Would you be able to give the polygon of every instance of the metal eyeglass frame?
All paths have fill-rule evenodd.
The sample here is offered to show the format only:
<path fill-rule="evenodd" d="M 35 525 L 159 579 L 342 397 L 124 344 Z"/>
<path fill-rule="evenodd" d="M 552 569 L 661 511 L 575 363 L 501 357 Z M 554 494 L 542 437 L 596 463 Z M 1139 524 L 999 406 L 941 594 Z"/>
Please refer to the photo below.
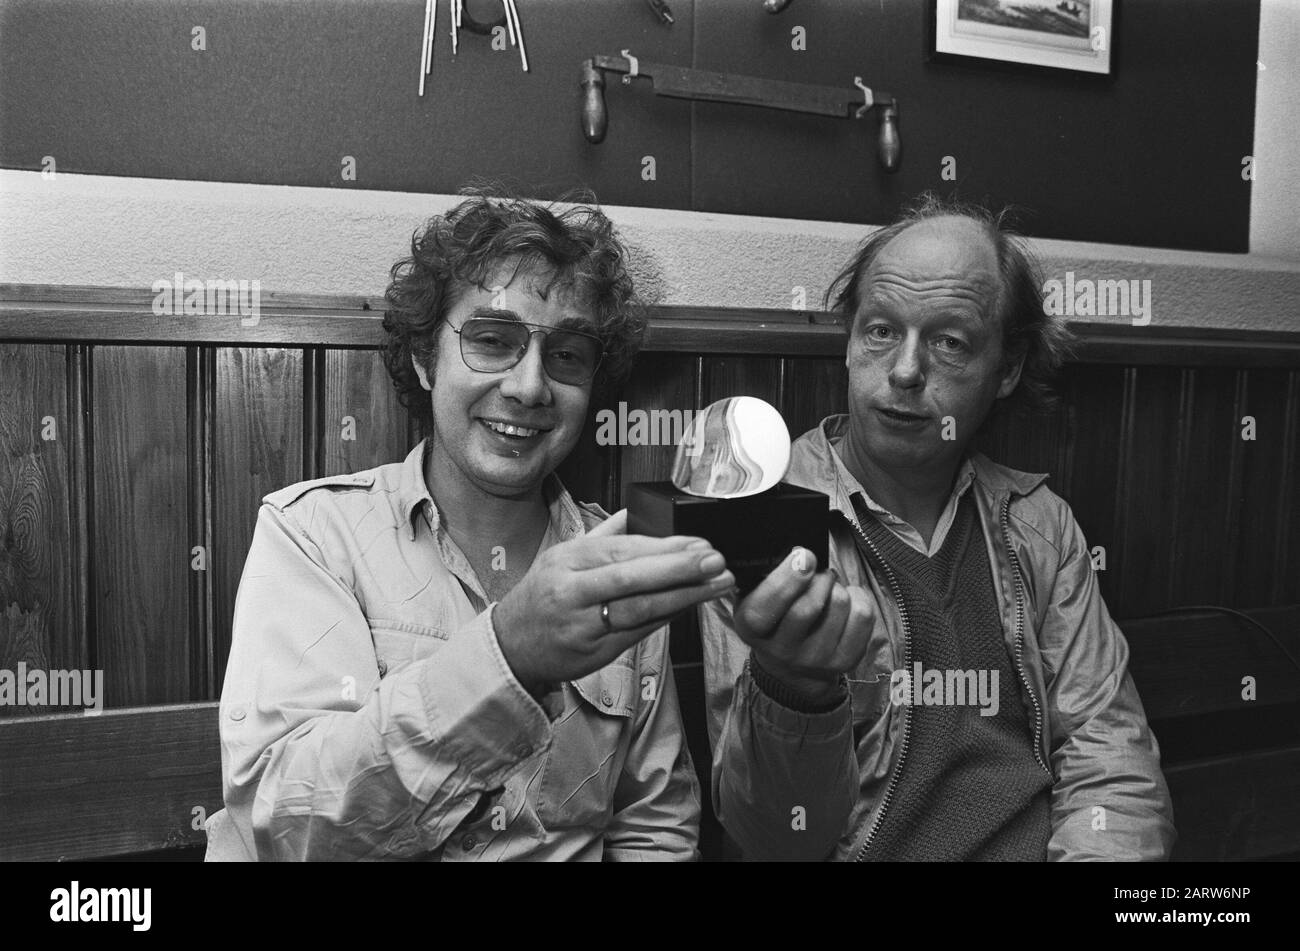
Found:
<path fill-rule="evenodd" d="M 472 317 L 467 319 L 458 327 L 447 322 L 460 339 L 460 353 L 464 364 L 473 372 L 494 373 L 502 373 L 514 369 L 523 359 L 531 346 L 533 336 L 540 333 L 544 339 L 554 332 L 578 334 L 594 340 L 600 348 L 591 376 L 579 382 L 572 383 L 556 379 L 546 368 L 545 357 L 543 353 L 542 367 L 548 378 L 563 385 L 583 386 L 595 379 L 606 354 L 603 343 L 596 335 L 582 331 L 496 317 Z M 464 351 L 465 339 L 461 331 L 467 324 L 479 320 L 522 326 L 530 329 L 527 345 L 520 350 L 512 364 L 499 370 L 481 370 L 471 365 Z"/>

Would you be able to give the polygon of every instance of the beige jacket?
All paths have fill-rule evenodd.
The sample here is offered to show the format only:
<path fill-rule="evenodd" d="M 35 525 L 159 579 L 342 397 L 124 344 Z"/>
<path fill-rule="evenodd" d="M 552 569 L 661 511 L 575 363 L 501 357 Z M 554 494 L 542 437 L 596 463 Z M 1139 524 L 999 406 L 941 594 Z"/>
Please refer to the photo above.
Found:
<path fill-rule="evenodd" d="M 1044 476 L 1017 472 L 975 454 L 973 490 L 993 573 L 1006 643 L 1032 714 L 1033 746 L 1041 766 L 1053 776 L 1048 860 L 1167 860 L 1175 838 L 1170 797 L 1159 764 L 1159 751 L 1128 669 L 1128 645 L 1102 600 L 1084 537 L 1067 504 L 1044 485 Z M 749 858 L 859 860 L 869 845 L 905 759 L 911 707 L 890 703 L 891 673 L 906 668 L 907 630 L 888 580 L 865 570 L 854 542 L 856 522 L 850 494 L 832 453 L 848 422 L 843 415 L 830 417 L 795 442 L 786 481 L 828 494 L 832 511 L 830 563 L 848 585 L 869 586 L 883 617 L 859 666 L 849 675 L 846 701 L 830 712 L 804 715 L 777 704 L 759 690 L 747 668 L 748 648 L 732 633 L 731 602 L 721 599 L 701 606 L 714 795 L 720 820 Z"/>
<path fill-rule="evenodd" d="M 681 727 L 665 627 L 605 667 L 536 702 L 513 677 L 491 626 L 493 609 L 467 560 L 444 530 L 423 478 L 424 442 L 402 463 L 298 484 L 265 496 L 238 592 L 229 662 L 219 711 L 225 808 L 210 820 L 208 860 L 420 859 L 427 860 L 690 860 L 697 857 L 699 789 Z M 576 505 L 553 474 L 545 486 L 552 521 L 542 547 L 580 535 L 607 516 L 597 505 Z"/>

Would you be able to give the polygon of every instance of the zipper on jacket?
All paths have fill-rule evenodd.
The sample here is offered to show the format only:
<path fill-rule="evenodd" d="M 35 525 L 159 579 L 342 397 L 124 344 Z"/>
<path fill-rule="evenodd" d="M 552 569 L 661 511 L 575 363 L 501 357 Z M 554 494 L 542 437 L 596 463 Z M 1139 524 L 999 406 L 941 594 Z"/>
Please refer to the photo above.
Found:
<path fill-rule="evenodd" d="M 1012 568 L 1015 585 L 1016 615 L 1015 648 L 1015 659 L 1017 672 L 1031 700 L 1034 709 L 1035 721 L 1033 743 L 1033 750 L 1036 761 L 1052 777 L 1052 771 L 1041 755 L 1041 739 L 1043 718 L 1041 705 L 1030 684 L 1023 666 L 1024 590 L 1019 560 L 1011 543 L 1009 529 L 1009 518 L 1010 496 L 1004 501 L 1000 520 L 1003 538 Z"/>
<path fill-rule="evenodd" d="M 877 834 L 897 786 L 908 750 L 912 713 L 911 703 L 905 707 L 903 734 L 900 742 L 899 757 L 882 798 L 879 811 L 855 860 L 861 862 Z M 898 608 L 904 636 L 904 655 L 905 669 L 910 671 L 912 664 L 912 642 L 906 604 L 901 597 L 893 570 L 883 558 L 877 548 L 865 534 L 855 520 L 849 520 L 854 530 L 883 568 L 893 597 Z"/>

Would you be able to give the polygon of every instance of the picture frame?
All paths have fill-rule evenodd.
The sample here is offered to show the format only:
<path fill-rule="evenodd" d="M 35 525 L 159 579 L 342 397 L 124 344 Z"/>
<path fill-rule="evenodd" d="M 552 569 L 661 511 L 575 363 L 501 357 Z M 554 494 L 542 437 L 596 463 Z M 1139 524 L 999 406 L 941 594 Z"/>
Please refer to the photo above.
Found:
<path fill-rule="evenodd" d="M 975 63 L 983 61 L 1110 76 L 1112 72 L 1114 40 L 1114 0 L 932 0 L 929 45 L 933 60 Z"/>

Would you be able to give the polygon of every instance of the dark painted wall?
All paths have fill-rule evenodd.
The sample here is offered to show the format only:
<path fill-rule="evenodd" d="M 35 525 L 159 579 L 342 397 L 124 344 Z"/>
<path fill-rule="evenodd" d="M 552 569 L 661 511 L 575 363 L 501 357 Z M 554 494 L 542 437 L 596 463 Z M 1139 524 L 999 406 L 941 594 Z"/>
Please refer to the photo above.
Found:
<path fill-rule="evenodd" d="M 1252 152 L 1259 0 L 1127 0 L 1117 3 L 1113 77 L 926 62 L 927 0 L 798 0 L 780 17 L 762 13 L 760 0 L 671 0 L 677 23 L 661 26 L 642 0 L 518 0 L 533 71 L 522 74 L 515 51 L 493 52 L 486 38 L 464 34 L 458 58 L 451 58 L 446 1 L 441 4 L 435 66 L 425 98 L 416 97 L 423 4 L 418 0 L 359 0 L 176 2 L 164 0 L 0 0 L 0 166 L 34 170 L 50 154 L 63 172 L 452 193 L 474 175 L 508 179 L 544 196 L 584 182 L 606 203 L 868 223 L 886 221 L 906 198 L 926 188 L 1030 208 L 1026 230 L 1045 237 L 1206 250 L 1247 251 L 1249 184 L 1241 180 L 1241 158 Z M 593 147 L 580 134 L 578 72 L 583 58 L 624 48 L 645 59 L 794 81 L 850 87 L 854 76 L 900 97 L 904 153 L 902 172 L 886 177 L 873 158 L 874 118 L 856 122 L 653 97 L 643 85 L 609 84 L 609 139 Z M 501 8 L 494 0 L 467 0 L 470 11 L 484 18 Z M 191 51 L 191 29 L 206 27 L 207 51 Z M 791 28 L 806 28 L 807 51 L 791 50 Z M 957 182 L 939 178 L 944 156 L 956 159 Z M 357 159 L 356 182 L 341 180 L 344 155 Z M 642 157 L 656 159 L 656 181 L 642 180 Z"/>

